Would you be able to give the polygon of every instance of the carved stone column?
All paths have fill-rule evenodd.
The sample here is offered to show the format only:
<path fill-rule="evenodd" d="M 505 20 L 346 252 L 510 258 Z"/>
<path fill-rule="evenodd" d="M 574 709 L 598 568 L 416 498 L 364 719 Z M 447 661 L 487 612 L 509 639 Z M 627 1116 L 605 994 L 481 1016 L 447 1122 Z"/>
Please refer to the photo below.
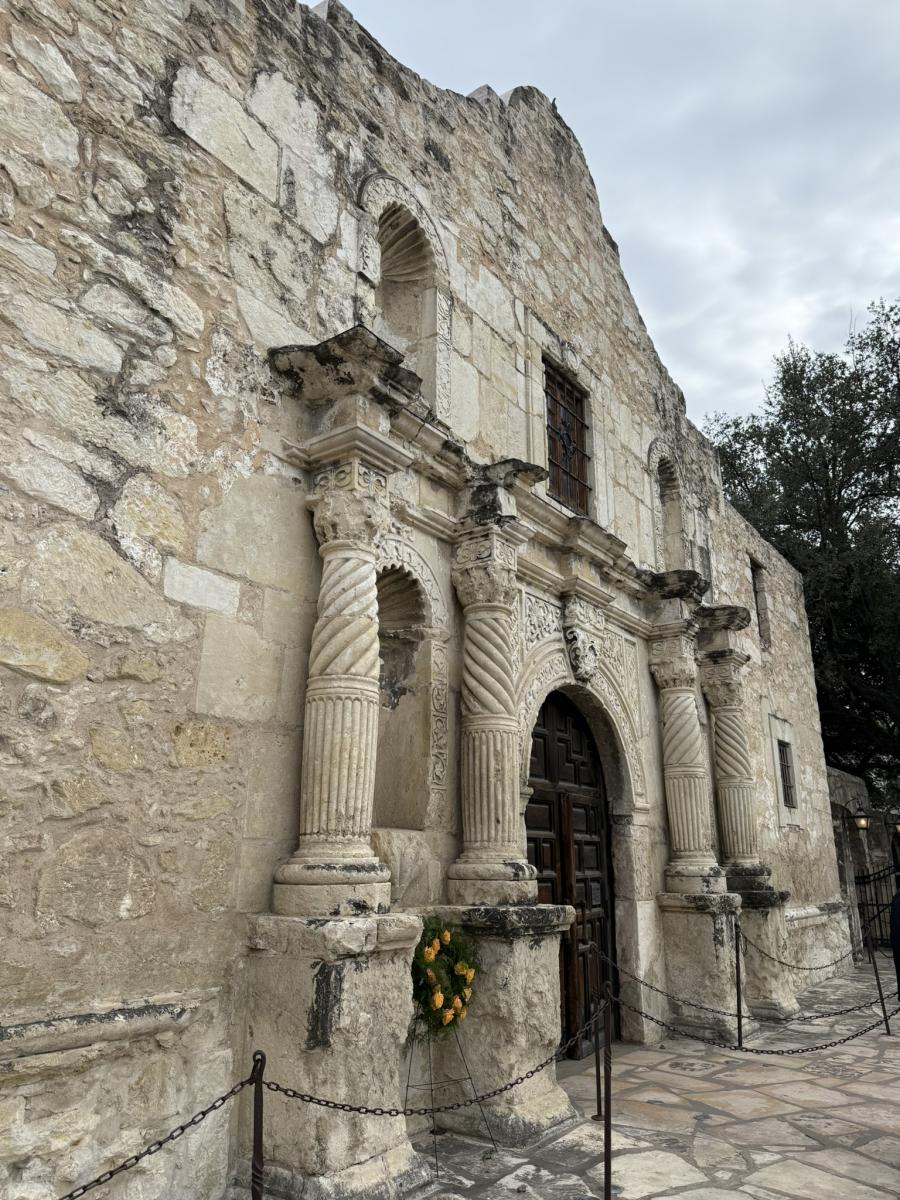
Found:
<path fill-rule="evenodd" d="M 758 839 L 758 817 L 754 805 L 754 786 L 746 721 L 741 671 L 749 656 L 736 650 L 727 650 L 703 656 L 701 671 L 702 687 L 711 710 L 713 720 L 715 780 L 722 854 L 729 876 L 732 868 L 759 868 Z"/>
<path fill-rule="evenodd" d="M 688 624 L 682 632 L 659 639 L 652 644 L 650 664 L 658 689 L 661 715 L 664 782 L 670 834 L 670 862 L 667 871 L 667 884 L 673 892 L 699 892 L 724 891 L 724 878 L 714 854 L 710 778 L 696 695 L 696 669 L 693 627 Z"/>
<path fill-rule="evenodd" d="M 522 857 L 521 835 L 518 722 L 515 707 L 512 608 L 515 597 L 516 546 L 497 525 L 469 529 L 455 549 L 452 578 L 464 612 L 464 625 L 461 721 L 461 776 L 463 853 L 448 871 L 450 901 L 454 904 L 500 904 L 536 898 L 535 872 Z"/>
<path fill-rule="evenodd" d="M 312 636 L 305 704 L 300 809 L 300 838 L 294 856 L 276 871 L 275 911 L 283 914 L 329 915 L 384 911 L 390 906 L 389 870 L 375 857 L 370 840 L 374 792 L 379 710 L 379 638 L 376 581 L 376 544 L 387 528 L 389 514 L 386 466 L 380 455 L 355 454 L 316 470 L 309 500 L 323 561 L 317 619 Z"/>

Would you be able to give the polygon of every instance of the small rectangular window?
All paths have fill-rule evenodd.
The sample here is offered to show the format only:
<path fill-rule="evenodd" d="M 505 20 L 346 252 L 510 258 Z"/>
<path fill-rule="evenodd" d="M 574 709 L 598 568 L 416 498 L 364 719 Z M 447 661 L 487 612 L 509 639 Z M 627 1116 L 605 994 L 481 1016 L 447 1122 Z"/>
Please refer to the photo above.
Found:
<path fill-rule="evenodd" d="M 797 808 L 797 801 L 791 743 L 778 739 L 777 743 L 780 775 L 781 779 L 783 803 L 787 808 Z"/>
<path fill-rule="evenodd" d="M 750 566 L 757 626 L 761 646 L 768 649 L 771 644 L 771 629 L 769 615 L 769 606 L 766 588 L 766 572 L 763 566 L 750 557 Z"/>
<path fill-rule="evenodd" d="M 588 482 L 587 424 L 586 409 L 587 394 L 549 362 L 544 360 L 549 472 L 548 494 L 579 514 L 588 514 L 590 488 Z"/>

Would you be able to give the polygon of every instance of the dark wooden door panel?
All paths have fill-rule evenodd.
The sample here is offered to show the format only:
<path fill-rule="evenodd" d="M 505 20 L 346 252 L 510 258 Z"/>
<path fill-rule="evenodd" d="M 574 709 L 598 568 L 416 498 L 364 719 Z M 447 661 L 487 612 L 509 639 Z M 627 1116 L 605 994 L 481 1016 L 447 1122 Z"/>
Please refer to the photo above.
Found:
<path fill-rule="evenodd" d="M 563 941 L 561 953 L 562 1009 L 564 1037 L 568 1038 L 589 1019 L 594 967 L 592 946 L 600 947 L 613 961 L 615 954 L 609 816 L 600 762 L 590 730 L 575 705 L 560 693 L 552 693 L 542 706 L 533 732 L 530 781 L 533 792 L 525 813 L 528 858 L 538 871 L 539 902 L 572 905 L 576 913 L 575 923 Z M 574 1056 L 581 1057 L 589 1047 L 574 1047 Z M 604 966 L 603 978 L 610 977 L 610 969 Z"/>

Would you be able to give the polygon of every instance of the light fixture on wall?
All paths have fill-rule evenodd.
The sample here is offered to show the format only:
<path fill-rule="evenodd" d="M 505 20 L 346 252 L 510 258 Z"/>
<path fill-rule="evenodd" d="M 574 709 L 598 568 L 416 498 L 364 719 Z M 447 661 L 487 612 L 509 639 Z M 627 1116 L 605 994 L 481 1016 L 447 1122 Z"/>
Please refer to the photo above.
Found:
<path fill-rule="evenodd" d="M 865 812 L 859 803 L 856 811 L 853 815 L 853 820 L 856 826 L 860 830 L 868 830 L 870 819 L 869 814 Z"/>

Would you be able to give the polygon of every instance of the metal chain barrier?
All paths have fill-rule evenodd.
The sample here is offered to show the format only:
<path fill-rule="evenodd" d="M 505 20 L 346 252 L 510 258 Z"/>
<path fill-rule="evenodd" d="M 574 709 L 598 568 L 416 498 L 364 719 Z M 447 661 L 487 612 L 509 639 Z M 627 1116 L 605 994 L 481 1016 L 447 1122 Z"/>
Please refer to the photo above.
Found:
<path fill-rule="evenodd" d="M 853 955 L 854 951 L 852 947 L 844 954 L 830 962 L 809 966 L 803 966 L 785 961 L 771 954 L 757 944 L 742 931 L 741 936 L 744 943 L 752 947 L 764 957 L 780 965 L 794 970 L 810 972 L 829 969 L 845 961 Z"/>
<path fill-rule="evenodd" d="M 80 1185 L 60 1198 L 58 1200 L 77 1200 L 91 1190 L 108 1182 L 117 1176 L 132 1169 L 142 1160 L 155 1154 L 193 1128 L 197 1127 L 212 1113 L 220 1109 L 249 1085 L 254 1082 L 254 1074 L 237 1083 L 225 1093 L 183 1123 L 177 1126 L 163 1137 L 152 1142 L 140 1152 L 130 1156 L 114 1167 L 106 1171 L 88 1183 Z"/>
<path fill-rule="evenodd" d="M 735 1019 L 738 1015 L 736 1011 L 716 1008 L 679 997 L 660 988 L 618 964 L 602 951 L 598 951 L 602 958 L 619 972 L 649 990 L 680 1006 Z M 802 1023 L 828 1019 L 845 1015 L 868 1008 L 878 1003 L 878 996 L 862 1003 L 836 1010 L 808 1015 L 800 1013 L 792 1017 L 778 1018 L 768 1018 L 765 1024 L 786 1025 L 797 1022 Z M 896 991 L 887 998 L 892 999 L 899 995 Z"/>
<path fill-rule="evenodd" d="M 714 1047 L 740 1053 L 781 1057 L 806 1054 L 836 1048 L 868 1033 L 884 1023 L 881 1018 L 841 1038 L 812 1046 L 768 1049 L 759 1047 L 750 1047 L 721 1041 L 683 1030 L 645 1012 L 641 1009 L 628 1003 L 620 997 L 616 997 L 617 1002 L 630 1011 L 679 1036 Z M 896 1016 L 900 1011 L 899 1006 L 890 1016 Z"/>

